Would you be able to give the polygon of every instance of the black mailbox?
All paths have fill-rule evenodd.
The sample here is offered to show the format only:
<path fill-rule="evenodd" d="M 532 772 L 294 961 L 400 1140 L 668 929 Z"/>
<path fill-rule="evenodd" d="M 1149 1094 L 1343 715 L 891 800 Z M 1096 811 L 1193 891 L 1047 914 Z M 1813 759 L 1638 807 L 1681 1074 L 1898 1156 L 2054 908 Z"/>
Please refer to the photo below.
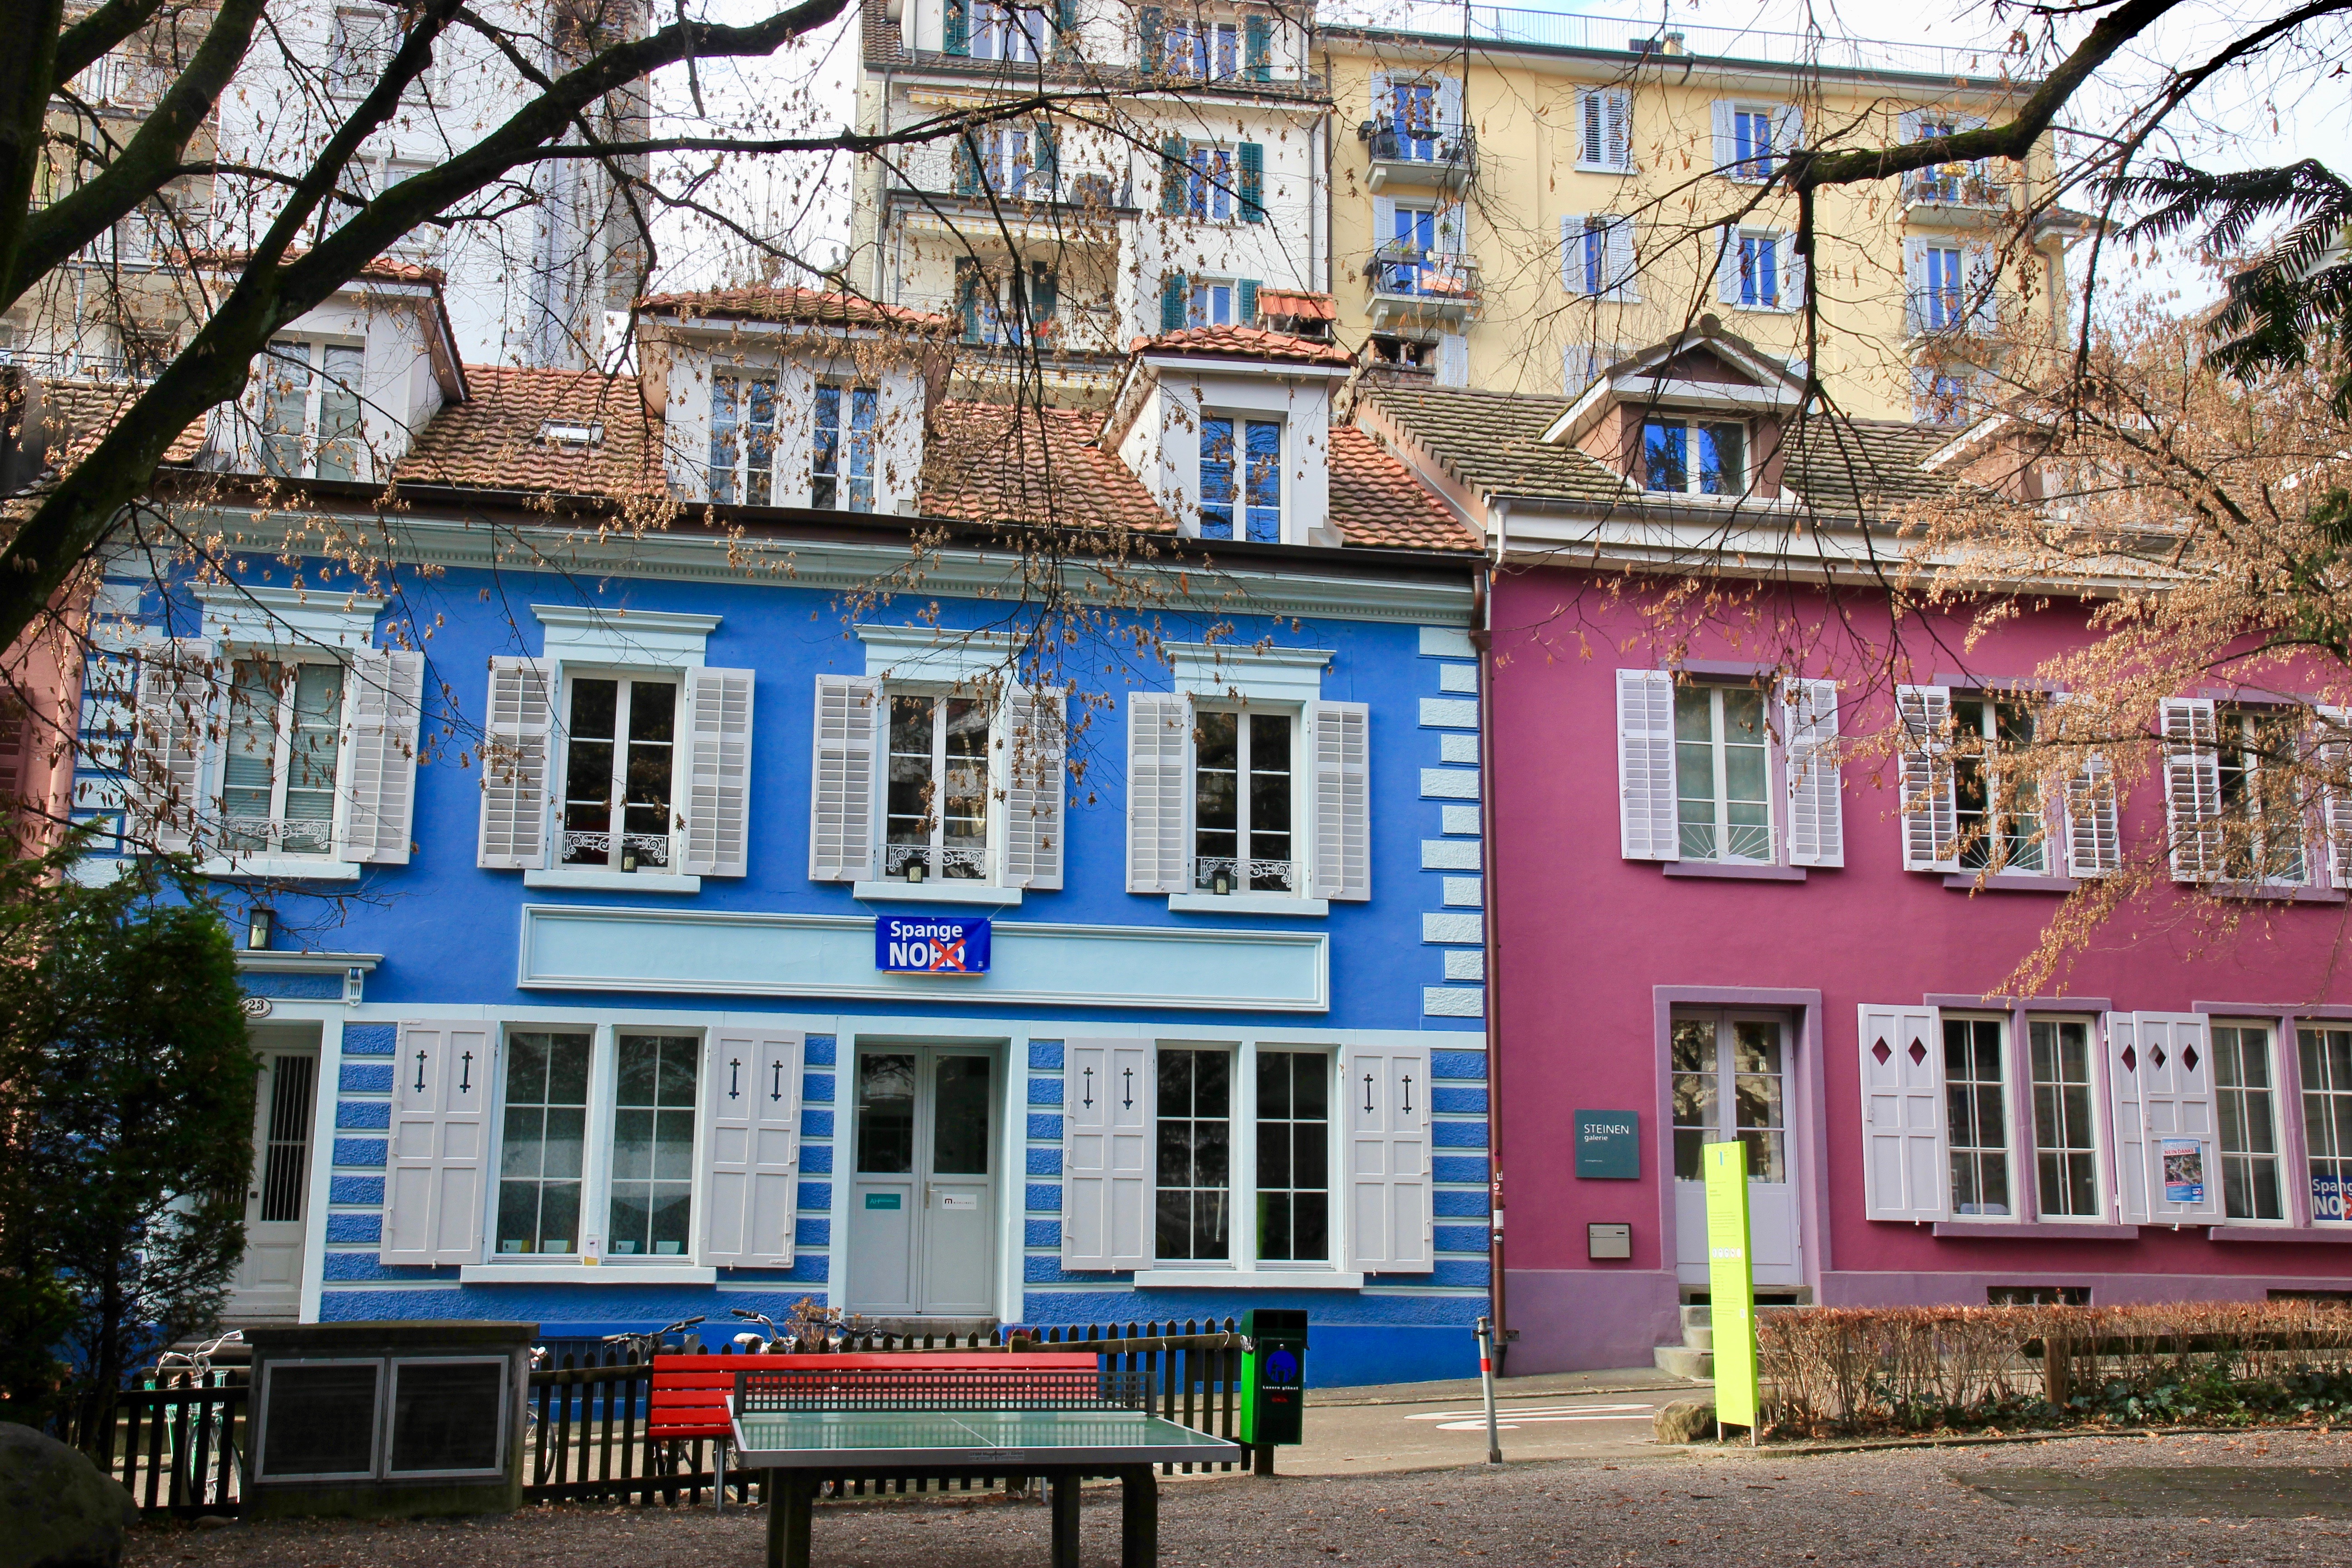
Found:
<path fill-rule="evenodd" d="M 1244 1395 L 1240 1415 L 1240 1441 L 1250 1446 L 1297 1445 L 1303 1441 L 1303 1362 L 1307 1342 L 1307 1314 L 1302 1310 L 1250 1310 L 1242 1314 L 1242 1332 L 1249 1343 L 1244 1356 Z"/>

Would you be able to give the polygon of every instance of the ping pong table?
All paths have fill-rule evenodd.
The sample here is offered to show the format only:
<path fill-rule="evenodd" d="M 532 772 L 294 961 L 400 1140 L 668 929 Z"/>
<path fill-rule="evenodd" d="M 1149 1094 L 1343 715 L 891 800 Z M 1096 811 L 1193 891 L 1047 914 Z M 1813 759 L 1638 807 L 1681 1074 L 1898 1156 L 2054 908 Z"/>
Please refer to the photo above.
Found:
<path fill-rule="evenodd" d="M 1247 1453 L 1242 1446 L 1149 1413 L 1143 1374 L 1100 1373 L 1090 1367 L 1021 1369 L 1017 1358 L 999 1370 L 744 1371 L 729 1406 L 739 1465 L 768 1473 L 767 1568 L 809 1568 L 814 1499 L 825 1479 L 997 1476 L 1043 1479 L 1049 1485 L 1053 1568 L 1078 1568 L 1078 1489 L 1086 1477 L 1116 1477 L 1122 1486 L 1122 1568 L 1157 1568 L 1157 1464 L 1239 1462 Z"/>

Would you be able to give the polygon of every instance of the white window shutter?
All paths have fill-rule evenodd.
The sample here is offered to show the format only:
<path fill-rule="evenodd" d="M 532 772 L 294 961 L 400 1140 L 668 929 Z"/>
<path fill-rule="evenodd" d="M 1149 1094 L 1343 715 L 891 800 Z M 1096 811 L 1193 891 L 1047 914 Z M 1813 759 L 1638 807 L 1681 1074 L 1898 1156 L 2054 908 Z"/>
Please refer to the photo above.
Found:
<path fill-rule="evenodd" d="M 354 653 L 349 666 L 341 770 L 341 800 L 337 828 L 336 858 L 353 863 L 408 864 L 409 857 L 425 659 L 420 651 L 364 648 Z"/>
<path fill-rule="evenodd" d="M 551 779 L 550 752 L 553 700 L 552 669 L 546 661 L 499 656 L 490 660 L 481 780 L 482 796 L 477 866 L 488 868 L 540 868 L 545 866 Z"/>
<path fill-rule="evenodd" d="M 1628 216 L 1609 220 L 1604 229 L 1603 285 L 1609 298 L 1624 302 L 1637 302 L 1639 299 L 1633 220 Z"/>
<path fill-rule="evenodd" d="M 1736 227 L 1726 226 L 1717 231 L 1718 248 L 1715 276 L 1718 302 L 1728 307 L 1738 307 L 1741 301 L 1739 260 L 1740 233 Z"/>
<path fill-rule="evenodd" d="M 708 1121 L 703 1133 L 703 1224 L 702 1267 L 790 1268 L 794 1265 L 800 1093 L 804 1037 L 801 1033 L 721 1029 L 712 1035 L 703 1068 Z"/>
<path fill-rule="evenodd" d="M 2326 843 L 2331 885 L 2338 889 L 2352 889 L 2352 781 L 2347 781 L 2347 772 L 2352 772 L 2352 742 L 2346 735 L 2352 720 L 2343 709 L 2323 708 L 2318 710 L 2320 735 L 2318 755 L 2324 778 L 2334 782 L 2321 793 L 2322 823 Z"/>
<path fill-rule="evenodd" d="M 489 1085 L 495 1068 L 493 1026 L 478 1023 L 404 1023 L 400 1029 L 388 1149 L 388 1167 L 379 1257 L 384 1265 L 436 1266 L 478 1262 L 481 1253 L 480 1228 L 487 1200 Z"/>
<path fill-rule="evenodd" d="M 1781 105 L 1775 113 L 1773 121 L 1773 145 L 1776 153 L 1783 158 L 1803 146 L 1804 110 L 1801 105 Z"/>
<path fill-rule="evenodd" d="M 1866 1217 L 1873 1220 L 1934 1221 L 1948 1218 L 1949 1182 L 1939 1016 L 1935 1008 L 1864 1005 L 1858 1008 Z"/>
<path fill-rule="evenodd" d="M 1902 111 L 1898 117 L 1897 145 L 1911 144 L 1920 139 L 1920 128 L 1925 121 L 1925 110 L 1914 109 Z"/>
<path fill-rule="evenodd" d="M 1583 256 L 1583 247 L 1586 219 L 1582 214 L 1566 214 L 1559 218 L 1562 288 L 1570 295 L 1582 295 L 1587 292 Z"/>
<path fill-rule="evenodd" d="M 1361 900 L 1370 899 L 1369 706 L 1360 702 L 1309 702 L 1306 714 L 1314 773 L 1314 837 L 1313 896 L 1330 900 Z"/>
<path fill-rule="evenodd" d="M 1440 386 L 1460 387 L 1468 385 L 1468 359 L 1466 336 L 1461 332 L 1446 331 L 1440 335 L 1433 384 Z"/>
<path fill-rule="evenodd" d="M 1121 1039 L 1071 1039 L 1065 1044 L 1062 1267 L 1067 1270 L 1150 1268 L 1153 1258 L 1152 1218 L 1155 1211 L 1156 1070 L 1153 1049 L 1148 1042 Z"/>
<path fill-rule="evenodd" d="M 1906 238 L 1904 243 L 1904 263 L 1906 335 L 1917 335 L 1927 331 L 1926 291 L 1927 288 L 1927 241 L 1917 238 Z"/>
<path fill-rule="evenodd" d="M 1730 100 L 1717 100 L 1711 102 L 1711 156 L 1713 172 L 1734 179 L 1743 177 L 1734 167 L 1738 161 L 1737 138 L 1734 119 L 1738 106 Z"/>
<path fill-rule="evenodd" d="M 1591 166 L 1601 166 L 1605 142 L 1605 117 L 1600 89 L 1584 89 L 1578 92 L 1579 132 L 1578 163 Z"/>
<path fill-rule="evenodd" d="M 1017 686 L 1007 689 L 1004 704 L 1002 736 L 1007 757 L 1004 795 L 1004 882 L 1009 887 L 1056 890 L 1064 885 L 1066 735 L 1064 696 L 1057 692 L 1034 692 Z"/>
<path fill-rule="evenodd" d="M 1965 294 L 1961 304 L 1971 332 L 1990 333 L 1999 326 L 2000 271 L 1997 255 L 1991 244 L 1972 241 L 1963 248 Z"/>
<path fill-rule="evenodd" d="M 1903 819 L 1905 868 L 1909 870 L 1958 872 L 1958 837 L 1954 773 L 1948 747 L 1952 715 L 1950 690 L 1946 686 L 1897 686 L 1897 714 L 1901 724 L 1900 787 Z"/>
<path fill-rule="evenodd" d="M 1778 272 L 1781 308 L 1793 311 L 1804 309 L 1809 295 L 1810 285 L 1808 258 L 1797 251 L 1797 236 L 1792 232 L 1778 236 Z"/>
<path fill-rule="evenodd" d="M 1835 680 L 1790 679 L 1781 683 L 1786 772 L 1790 801 L 1787 831 L 1791 865 L 1843 867 L 1842 779 L 1835 748 L 1838 736 L 1837 687 Z"/>
<path fill-rule="evenodd" d="M 705 667 L 688 670 L 688 748 L 686 760 L 683 870 L 688 875 L 740 877 L 747 874 L 754 686 L 752 670 Z"/>
<path fill-rule="evenodd" d="M 2146 1132 L 2139 1070 L 2142 1064 L 2134 1014 L 2111 1012 L 2104 1016 L 2105 1043 L 2105 1068 L 2109 1093 L 2114 1144 L 2113 1167 L 2120 1223 L 2147 1223 L 2148 1181 Z"/>
<path fill-rule="evenodd" d="M 2166 746 L 2166 778 L 2171 878 L 2179 882 L 2205 882 L 2220 879 L 2223 869 L 2223 840 L 2215 706 L 2210 699 L 2164 699 L 2160 715 Z"/>
<path fill-rule="evenodd" d="M 1373 199 L 1375 233 L 1374 243 L 1376 247 L 1389 245 L 1397 237 L 1396 216 L 1397 203 L 1393 197 L 1376 195 Z"/>
<path fill-rule="evenodd" d="M 147 646 L 141 650 L 136 700 L 136 739 L 131 752 L 130 792 L 138 835 L 157 851 L 176 852 L 191 848 L 198 819 L 208 815 L 205 793 L 214 714 L 215 679 L 209 666 L 215 650 L 207 639 L 176 639 Z"/>
<path fill-rule="evenodd" d="M 1342 1056 L 1339 1088 L 1346 1110 L 1344 1172 L 1349 1205 L 1345 1268 L 1360 1272 L 1428 1272 L 1432 1268 L 1433 1213 L 1428 1107 L 1429 1050 L 1425 1044 L 1411 1043 L 1393 1046 L 1348 1047 Z"/>
<path fill-rule="evenodd" d="M 1604 119 L 1603 163 L 1608 168 L 1622 172 L 1631 171 L 1631 93 L 1624 89 L 1611 89 L 1601 93 Z"/>
<path fill-rule="evenodd" d="M 1617 673 L 1618 747 L 1621 798 L 1621 851 L 1624 859 L 1679 860 L 1679 837 L 1675 762 L 1673 677 L 1664 670 L 1621 669 Z"/>
<path fill-rule="evenodd" d="M 1181 694 L 1130 693 L 1129 699 L 1128 773 L 1128 891 L 1140 893 L 1180 893 L 1187 890 L 1188 847 L 1186 841 L 1192 722 L 1190 700 Z"/>
<path fill-rule="evenodd" d="M 2222 1175 L 2206 1018 L 2195 1014 L 2137 1013 L 2134 1016 L 2144 1135 L 2147 1218 L 2153 1224 L 2207 1223 L 2222 1219 Z M 2172 1174 L 2191 1178 L 2198 1195 L 2176 1199 L 2167 1195 Z M 2166 1143 L 2177 1146 L 2168 1159 Z"/>
<path fill-rule="evenodd" d="M 816 676 L 810 838 L 810 879 L 818 881 L 854 881 L 874 879 L 875 813 L 883 702 L 882 684 L 877 679 L 822 674 Z"/>
<path fill-rule="evenodd" d="M 1457 135 L 1465 122 L 1464 109 L 1464 83 L 1460 78 L 1448 76 L 1439 79 L 1436 84 L 1436 112 L 1439 129 L 1447 136 Z"/>
<path fill-rule="evenodd" d="M 2065 791 L 2068 875 L 2079 879 L 2111 875 L 2121 868 L 2119 822 L 2115 783 L 2105 758 L 2094 753 L 2085 758 L 2084 767 L 2068 779 Z"/>

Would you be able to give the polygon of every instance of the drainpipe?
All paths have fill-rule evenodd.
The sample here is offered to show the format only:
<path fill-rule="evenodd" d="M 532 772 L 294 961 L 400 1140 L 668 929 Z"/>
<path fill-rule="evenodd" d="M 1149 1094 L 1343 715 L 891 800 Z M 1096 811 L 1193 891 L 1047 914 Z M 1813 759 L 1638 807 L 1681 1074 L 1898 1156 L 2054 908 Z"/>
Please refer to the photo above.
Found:
<path fill-rule="evenodd" d="M 1516 1332 L 1507 1327 L 1503 1193 L 1503 1169 L 1499 1111 L 1501 1100 L 1500 978 L 1495 764 L 1492 563 L 1482 558 L 1474 591 L 1472 644 L 1478 656 L 1482 873 L 1486 1039 L 1487 1133 L 1490 1165 L 1490 1293 L 1493 1321 L 1493 1352 L 1497 1375 L 1507 1373 L 1507 1352 Z"/>

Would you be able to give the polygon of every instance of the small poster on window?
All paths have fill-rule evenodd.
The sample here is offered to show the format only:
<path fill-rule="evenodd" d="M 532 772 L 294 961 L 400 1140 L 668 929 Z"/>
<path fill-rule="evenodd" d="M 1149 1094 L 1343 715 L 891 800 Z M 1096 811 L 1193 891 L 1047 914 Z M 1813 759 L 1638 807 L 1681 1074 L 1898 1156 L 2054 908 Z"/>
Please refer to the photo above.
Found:
<path fill-rule="evenodd" d="M 2171 1204 L 2196 1205 L 2204 1203 L 2205 1179 L 2202 1142 L 2194 1139 L 2164 1139 L 2159 1142 L 2165 1201 Z"/>
<path fill-rule="evenodd" d="M 2314 1219 L 2318 1222 L 2342 1222 L 2352 1216 L 2347 1211 L 2347 1200 L 2352 1200 L 2352 1180 L 2314 1175 L 2311 1182 Z"/>

